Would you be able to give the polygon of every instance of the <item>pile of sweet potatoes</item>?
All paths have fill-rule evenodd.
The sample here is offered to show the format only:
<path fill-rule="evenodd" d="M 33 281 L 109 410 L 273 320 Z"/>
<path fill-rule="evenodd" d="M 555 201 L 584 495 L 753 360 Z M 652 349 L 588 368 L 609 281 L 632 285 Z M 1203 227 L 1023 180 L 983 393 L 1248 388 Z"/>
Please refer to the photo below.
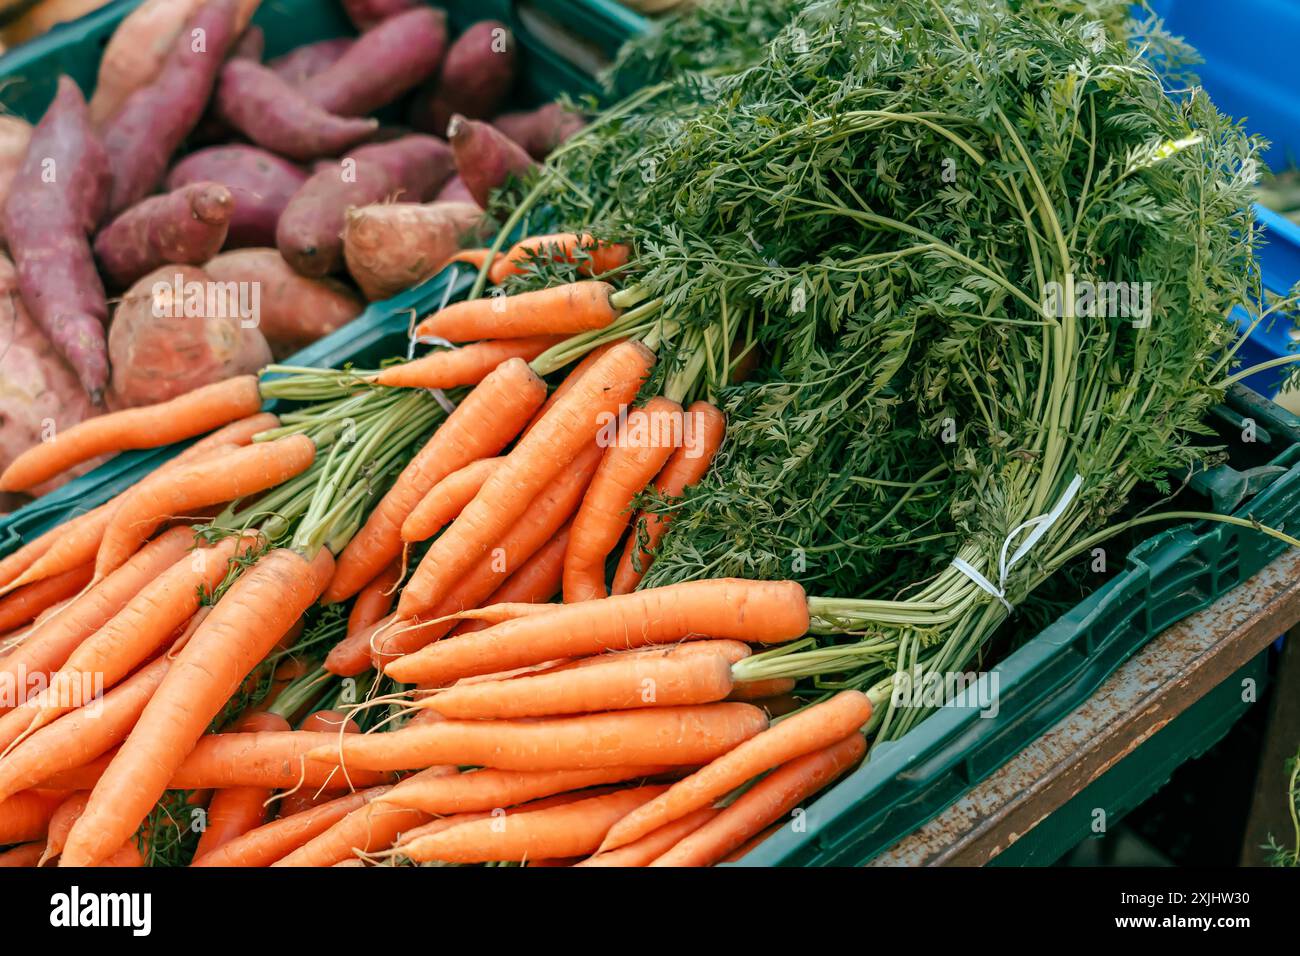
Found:
<path fill-rule="evenodd" d="M 421 0 L 339 0 L 359 35 L 305 44 L 264 63 L 265 38 L 253 21 L 261 0 L 146 0 L 124 19 L 106 48 L 89 102 L 73 80 L 62 76 L 50 107 L 36 125 L 0 117 L 0 239 L 9 249 L 10 316 L 22 314 L 25 362 L 54 363 L 51 371 L 25 376 L 57 393 L 79 380 L 83 400 L 60 402 L 76 418 L 103 409 L 153 403 L 287 355 L 355 318 L 368 301 L 390 297 L 436 273 L 462 246 L 480 244 L 491 228 L 482 210 L 492 189 L 525 172 L 583 124 L 580 118 L 556 105 L 501 115 L 516 80 L 516 43 L 505 24 L 486 20 L 451 38 L 444 12 Z M 6 434 L 30 436 L 46 417 L 41 402 L 5 395 L 0 415 Z M 0 349 L 15 336 L 0 328 Z M 9 458 L 0 444 L 0 468 Z"/>

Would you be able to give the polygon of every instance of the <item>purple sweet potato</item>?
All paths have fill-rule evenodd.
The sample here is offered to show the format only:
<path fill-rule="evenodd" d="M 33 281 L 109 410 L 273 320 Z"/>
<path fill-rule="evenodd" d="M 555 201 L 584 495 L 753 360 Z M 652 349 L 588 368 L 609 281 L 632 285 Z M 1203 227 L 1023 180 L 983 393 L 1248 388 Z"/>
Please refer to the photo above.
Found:
<path fill-rule="evenodd" d="M 300 275 L 291 268 L 275 248 L 259 249 L 253 248 L 224 253 L 206 264 L 203 269 L 214 281 L 242 283 L 257 290 L 258 328 L 268 343 L 275 358 L 281 359 L 332 332 L 356 317 L 364 310 L 364 304 L 348 287 L 333 279 L 311 279 Z"/>
<path fill-rule="evenodd" d="M 0 115 L 0 209 L 9 193 L 11 184 L 26 156 L 32 133 L 32 126 L 21 118 Z M 3 243 L 3 230 L 0 222 L 0 243 Z"/>
<path fill-rule="evenodd" d="M 297 165 L 254 146 L 236 144 L 208 148 L 191 154 L 177 163 L 167 177 L 165 189 L 174 190 L 187 184 L 208 181 L 224 184 L 234 196 L 234 209 L 230 222 L 226 243 L 228 247 L 264 246 L 273 245 L 279 217 L 292 197 L 308 178 L 307 173 Z"/>
<path fill-rule="evenodd" d="M 447 181 L 437 194 L 434 200 L 440 202 L 450 202 L 477 203 L 461 176 L 457 174 Z"/>
<path fill-rule="evenodd" d="M 337 116 L 316 105 L 300 90 L 266 67 L 252 61 L 235 59 L 223 66 L 216 96 L 216 108 L 220 117 L 255 143 L 282 156 L 302 162 L 325 156 L 336 156 L 372 135 L 378 128 L 378 120 Z"/>
<path fill-rule="evenodd" d="M 422 0 L 343 0 L 343 6 L 348 17 L 360 31 L 366 31 L 389 18 L 422 5 Z"/>
<path fill-rule="evenodd" d="M 103 273 L 116 288 L 126 287 L 147 273 L 167 263 L 202 264 L 218 253 L 224 244 L 234 206 L 233 195 L 226 186 L 213 182 L 199 182 L 179 187 L 174 191 L 150 197 L 122 213 L 100 232 L 95 241 L 94 248 Z"/>
<path fill-rule="evenodd" d="M 304 45 L 296 48 L 283 55 L 268 62 L 267 66 L 287 81 L 295 86 L 303 84 L 332 65 L 354 45 L 356 39 L 349 37 L 342 37 Z"/>
<path fill-rule="evenodd" d="M 475 245 L 485 237 L 482 230 L 483 210 L 475 204 L 459 202 L 436 202 L 428 204 L 406 203 L 382 203 L 348 210 L 344 237 L 345 258 L 350 273 L 365 296 L 372 301 L 389 298 L 434 275 L 460 247 L 464 238 L 472 234 Z"/>
<path fill-rule="evenodd" d="M 503 114 L 492 120 L 492 125 L 520 146 L 535 159 L 542 161 L 558 146 L 584 127 L 587 123 L 580 116 L 566 109 L 560 103 L 549 103 L 535 110 Z"/>
<path fill-rule="evenodd" d="M 230 59 L 247 59 L 261 64 L 265 51 L 265 34 L 261 27 L 251 26 L 244 32 L 230 52 Z"/>
<path fill-rule="evenodd" d="M 53 102 L 33 131 L 26 157 L 15 176 L 3 210 L 3 227 L 18 274 L 18 284 L 27 311 L 74 370 L 94 402 L 99 403 L 109 375 L 104 331 L 107 309 L 104 288 L 96 268 L 87 235 L 102 216 L 108 185 L 105 149 L 90 124 L 86 102 L 75 82 L 63 75 Z"/>
<path fill-rule="evenodd" d="M 113 408 L 132 407 L 161 402 L 193 389 L 237 375 L 253 373 L 271 361 L 270 349 L 256 324 L 251 291 L 230 289 L 203 270 L 189 265 L 167 265 L 143 277 L 125 293 L 115 311 L 109 335 L 109 348 L 113 369 L 110 402 Z"/>
<path fill-rule="evenodd" d="M 444 135 L 452 115 L 459 113 L 472 119 L 485 119 L 496 114 L 513 86 L 516 72 L 516 41 L 507 26 L 499 21 L 485 20 L 472 25 L 450 47 L 436 80 L 421 90 L 412 107 L 409 124 L 417 130 Z"/>
<path fill-rule="evenodd" d="M 417 8 L 390 18 L 362 35 L 336 62 L 315 76 L 303 89 L 310 99 L 327 112 L 344 116 L 364 116 L 395 100 L 436 73 L 446 49 L 447 38 L 446 17 L 442 11 L 422 5 Z"/>
<path fill-rule="evenodd" d="M 502 185 L 512 176 L 520 177 L 537 165 L 520 146 L 489 124 L 469 119 L 458 114 L 450 120 L 448 134 L 459 173 L 475 202 L 486 208 L 491 191 Z"/>
<path fill-rule="evenodd" d="M 440 139 L 424 136 L 409 136 L 386 143 L 363 146 L 332 166 L 321 165 L 293 197 L 278 222 L 276 244 L 283 256 L 298 273 L 313 278 L 322 278 L 343 268 L 342 232 L 348 208 L 398 198 L 421 202 L 430 199 L 451 174 L 453 163 L 450 149 Z"/>
<path fill-rule="evenodd" d="M 113 180 L 108 210 L 113 215 L 133 205 L 157 189 L 177 148 L 203 117 L 218 74 L 239 33 L 236 21 L 240 0 L 210 0 L 199 9 L 182 30 L 168 58 L 153 81 L 133 92 L 102 128 Z"/>

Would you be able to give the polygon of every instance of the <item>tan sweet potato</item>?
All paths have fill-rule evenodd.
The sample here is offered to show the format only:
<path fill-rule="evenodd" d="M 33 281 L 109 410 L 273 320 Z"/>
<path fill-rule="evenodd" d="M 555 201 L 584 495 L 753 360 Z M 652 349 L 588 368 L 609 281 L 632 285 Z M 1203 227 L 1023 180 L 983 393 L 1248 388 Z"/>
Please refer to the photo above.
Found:
<path fill-rule="evenodd" d="M 420 91 L 412 105 L 409 125 L 420 131 L 444 135 L 451 117 L 458 113 L 473 119 L 485 119 L 497 113 L 514 83 L 516 71 L 517 44 L 509 28 L 498 20 L 483 20 L 474 24 L 459 37 L 448 50 L 438 77 Z"/>
<path fill-rule="evenodd" d="M 201 149 L 179 161 L 169 173 L 165 187 L 170 191 L 191 183 L 209 181 L 224 184 L 233 193 L 235 205 L 227 236 L 227 247 L 265 246 L 274 244 L 276 228 L 280 215 L 292 197 L 308 178 L 306 172 L 297 165 L 255 146 L 234 144 Z"/>
<path fill-rule="evenodd" d="M 254 248 L 228 252 L 216 257 L 206 264 L 205 271 L 214 281 L 256 284 L 259 312 L 257 325 L 277 359 L 287 356 L 337 329 L 359 315 L 364 309 L 364 303 L 342 283 L 328 279 L 310 279 L 296 273 L 274 248 Z"/>
<path fill-rule="evenodd" d="M 469 119 L 458 114 L 453 116 L 448 126 L 448 135 L 459 174 L 475 202 L 486 208 L 491 192 L 507 181 L 512 176 L 521 177 L 537 164 L 522 148 L 490 124 Z"/>
<path fill-rule="evenodd" d="M 348 270 L 367 298 L 372 301 L 389 298 L 433 275 L 462 245 L 462 240 L 472 233 L 476 241 L 483 237 L 483 211 L 473 203 L 435 202 L 430 204 L 399 203 L 371 205 L 349 210 L 344 235 L 344 249 Z"/>
<path fill-rule="evenodd" d="M 11 184 L 26 155 L 33 129 L 30 124 L 18 117 L 0 116 L 0 208 L 2 208 L 10 189 Z M 4 241 L 2 226 L 0 223 L 0 242 Z"/>
<path fill-rule="evenodd" d="M 216 282 L 206 271 L 190 265 L 167 265 L 142 278 L 124 294 L 116 310 L 109 334 L 109 351 L 112 364 L 111 403 L 114 407 L 132 407 L 161 402 L 193 389 L 237 375 L 253 373 L 269 362 L 272 356 L 263 334 L 255 326 L 252 293 Z"/>
<path fill-rule="evenodd" d="M 122 288 L 161 265 L 174 263 L 199 265 L 216 255 L 224 244 L 234 205 L 233 195 L 225 185 L 211 182 L 200 182 L 183 186 L 174 191 L 148 198 L 124 212 L 103 229 L 96 238 L 94 248 L 103 273 L 115 287 Z"/>
<path fill-rule="evenodd" d="M 416 8 L 387 19 L 362 35 L 338 60 L 315 76 L 301 88 L 309 98 L 327 112 L 342 116 L 364 116 L 397 99 L 435 74 L 447 49 L 446 13 L 421 4 Z"/>

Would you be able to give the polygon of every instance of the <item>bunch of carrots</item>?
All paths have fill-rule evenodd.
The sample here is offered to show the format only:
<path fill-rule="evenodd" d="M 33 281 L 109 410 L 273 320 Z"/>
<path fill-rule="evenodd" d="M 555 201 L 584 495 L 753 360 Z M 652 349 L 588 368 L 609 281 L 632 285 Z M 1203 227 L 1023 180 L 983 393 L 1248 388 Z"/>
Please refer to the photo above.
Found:
<path fill-rule="evenodd" d="M 638 510 L 647 499 L 675 500 L 703 476 L 724 440 L 725 418 L 712 404 L 642 393 L 656 360 L 652 337 L 627 334 L 626 295 L 609 282 L 629 262 L 627 248 L 571 235 L 534 237 L 497 256 L 477 249 L 458 256 L 500 283 L 540 260 L 576 263 L 579 279 L 555 287 L 453 303 L 418 323 L 413 337 L 441 346 L 429 355 L 371 371 L 272 367 L 152 406 L 94 418 L 26 452 L 0 476 L 0 490 L 29 488 L 95 455 L 199 439 L 139 484 L 0 560 L 0 840 L 2 865 L 125 866 L 160 861 L 162 844 L 184 843 L 195 866 L 317 866 L 385 863 L 700 866 L 739 856 L 864 756 L 873 700 L 851 689 L 800 706 L 790 679 L 745 679 L 768 645 L 787 645 L 809 631 L 809 599 L 796 583 L 727 579 L 638 588 L 672 515 Z M 582 359 L 551 389 L 540 373 L 568 354 Z M 265 399 L 296 400 L 291 411 L 263 412 Z"/>

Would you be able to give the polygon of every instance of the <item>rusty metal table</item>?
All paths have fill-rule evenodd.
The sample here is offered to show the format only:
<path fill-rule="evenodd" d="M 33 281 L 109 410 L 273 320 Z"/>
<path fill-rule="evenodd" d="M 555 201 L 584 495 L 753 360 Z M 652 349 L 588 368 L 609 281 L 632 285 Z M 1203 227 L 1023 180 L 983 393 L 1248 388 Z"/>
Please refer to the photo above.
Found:
<path fill-rule="evenodd" d="M 1136 805 L 1164 782 L 1172 768 L 1217 741 L 1244 710 L 1258 700 L 1260 681 L 1267 681 L 1266 652 L 1271 642 L 1300 623 L 1300 553 L 1288 552 L 1211 606 L 1163 632 L 1113 674 L 1093 696 L 943 812 L 870 862 L 870 866 L 984 865 L 993 862 L 1052 863 L 1078 840 L 1115 822 L 1113 808 Z"/>

